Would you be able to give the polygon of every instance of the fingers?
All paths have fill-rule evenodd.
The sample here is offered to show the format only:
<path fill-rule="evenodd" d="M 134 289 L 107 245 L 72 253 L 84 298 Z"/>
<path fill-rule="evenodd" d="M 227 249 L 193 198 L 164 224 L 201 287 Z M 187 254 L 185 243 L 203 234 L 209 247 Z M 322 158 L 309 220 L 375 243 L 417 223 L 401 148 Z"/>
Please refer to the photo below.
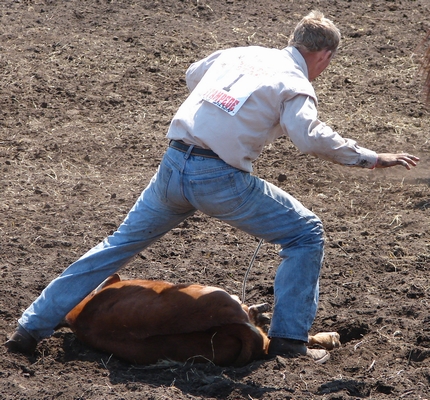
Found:
<path fill-rule="evenodd" d="M 400 158 L 397 160 L 397 164 L 404 166 L 406 169 L 410 170 L 411 168 L 410 164 L 413 163 L 416 165 L 416 163 L 411 160 L 409 162 L 408 159 L 404 158 Z"/>
<path fill-rule="evenodd" d="M 403 166 L 407 169 L 410 170 L 411 168 L 407 161 L 403 160 L 399 160 L 398 163 Z"/>
<path fill-rule="evenodd" d="M 418 165 L 417 164 L 417 161 L 419 161 L 419 158 L 415 156 L 407 154 L 400 154 L 398 157 L 398 163 L 403 166 L 407 169 L 409 170 L 411 169 L 411 165 L 414 166 Z"/>

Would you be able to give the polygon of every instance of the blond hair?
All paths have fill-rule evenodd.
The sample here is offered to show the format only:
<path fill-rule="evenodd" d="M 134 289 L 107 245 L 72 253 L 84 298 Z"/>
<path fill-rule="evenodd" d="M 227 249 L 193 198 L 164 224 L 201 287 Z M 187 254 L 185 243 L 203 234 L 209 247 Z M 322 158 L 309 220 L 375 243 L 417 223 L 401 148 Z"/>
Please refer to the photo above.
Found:
<path fill-rule="evenodd" d="M 331 20 L 324 17 L 323 13 L 316 11 L 312 11 L 299 22 L 291 36 L 288 45 L 305 51 L 314 52 L 322 50 L 328 50 L 335 51 L 339 45 L 341 37 L 340 31 L 338 29 Z"/>

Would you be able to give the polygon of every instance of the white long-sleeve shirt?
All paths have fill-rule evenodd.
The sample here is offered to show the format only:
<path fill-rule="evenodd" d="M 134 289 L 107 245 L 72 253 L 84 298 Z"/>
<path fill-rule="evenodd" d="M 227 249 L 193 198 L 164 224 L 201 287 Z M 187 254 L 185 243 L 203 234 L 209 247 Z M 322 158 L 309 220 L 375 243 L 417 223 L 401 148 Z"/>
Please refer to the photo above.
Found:
<path fill-rule="evenodd" d="M 217 51 L 206 58 L 191 65 L 186 73 L 187 85 L 191 93 L 178 110 L 171 123 L 167 137 L 214 151 L 228 164 L 245 171 L 252 172 L 252 163 L 261 153 L 264 147 L 282 135 L 287 135 L 301 152 L 343 165 L 373 168 L 377 161 L 377 154 L 373 151 L 358 146 L 354 140 L 345 139 L 318 119 L 316 94 L 308 78 L 308 73 L 305 60 L 297 49 L 290 47 L 280 50 L 254 46 Z"/>

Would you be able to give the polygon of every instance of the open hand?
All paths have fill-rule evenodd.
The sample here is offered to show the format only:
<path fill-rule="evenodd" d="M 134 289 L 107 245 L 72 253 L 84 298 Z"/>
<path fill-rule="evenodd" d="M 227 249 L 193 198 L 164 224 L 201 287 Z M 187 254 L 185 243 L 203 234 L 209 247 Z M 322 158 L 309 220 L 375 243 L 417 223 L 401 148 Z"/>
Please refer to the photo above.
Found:
<path fill-rule="evenodd" d="M 398 154 L 386 153 L 378 154 L 378 159 L 375 168 L 385 168 L 394 166 L 399 165 L 403 166 L 410 171 L 411 166 L 416 166 L 419 159 L 418 157 L 409 154 L 403 153 Z"/>

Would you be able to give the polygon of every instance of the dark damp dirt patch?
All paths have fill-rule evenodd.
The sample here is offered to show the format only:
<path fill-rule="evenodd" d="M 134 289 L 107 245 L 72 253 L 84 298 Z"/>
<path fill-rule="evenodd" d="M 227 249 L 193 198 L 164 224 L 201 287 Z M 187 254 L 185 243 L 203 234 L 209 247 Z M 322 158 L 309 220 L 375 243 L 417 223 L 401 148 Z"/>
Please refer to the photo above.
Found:
<path fill-rule="evenodd" d="M 378 151 L 408 151 L 421 157 L 420 167 L 410 172 L 400 168 L 370 171 L 344 168 L 300 154 L 286 137 L 267 148 L 255 165 L 255 173 L 287 190 L 320 216 L 326 230 L 326 256 L 321 278 L 321 302 L 313 331 L 339 330 L 343 344 L 324 366 L 280 358 L 255 362 L 243 368 L 220 368 L 209 365 L 161 365 L 154 367 L 135 367 L 81 345 L 67 329 L 42 342 L 33 358 L 0 352 L 0 397 L 6 399 L 372 399 L 425 399 L 430 397 L 429 239 L 430 227 L 430 152 L 429 113 L 424 107 L 418 68 L 419 46 L 429 27 L 430 5 L 427 0 L 319 1 L 200 1 L 15 0 L 0 3 L 0 194 L 0 270 L 2 281 L 0 300 L 0 341 L 4 341 L 14 328 L 17 318 L 46 285 L 70 263 L 116 228 L 155 171 L 167 144 L 165 135 L 170 119 L 186 95 L 184 76 L 187 65 L 219 48 L 241 45 L 285 46 L 288 34 L 301 16 L 316 7 L 334 20 L 344 34 L 342 46 L 328 71 L 315 82 L 322 118 L 345 136 Z M 126 278 L 147 278 L 218 285 L 240 296 L 244 274 L 259 241 L 198 213 L 151 247 L 120 272 Z M 273 279 L 278 262 L 277 248 L 263 244 L 247 282 L 247 302 L 273 302 Z"/>

